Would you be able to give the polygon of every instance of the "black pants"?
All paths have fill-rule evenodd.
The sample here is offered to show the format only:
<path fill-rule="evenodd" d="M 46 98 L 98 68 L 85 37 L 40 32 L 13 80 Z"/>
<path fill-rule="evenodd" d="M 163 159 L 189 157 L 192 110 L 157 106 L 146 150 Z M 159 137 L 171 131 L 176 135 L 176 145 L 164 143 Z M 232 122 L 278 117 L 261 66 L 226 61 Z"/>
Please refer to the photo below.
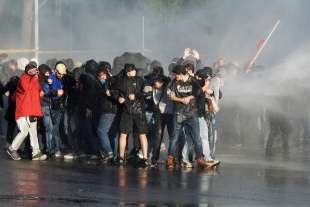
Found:
<path fill-rule="evenodd" d="M 79 149 L 84 152 L 88 154 L 95 155 L 100 155 L 100 151 L 99 148 L 100 144 L 98 136 L 96 134 L 93 129 L 94 120 L 90 117 L 82 116 L 80 116 L 78 122 L 78 131 L 79 139 L 78 141 Z"/>
<path fill-rule="evenodd" d="M 164 135 L 165 128 L 167 127 L 167 129 L 169 137 L 173 137 L 174 136 L 173 121 L 173 115 L 171 114 L 162 114 L 158 113 L 154 115 L 155 117 L 155 123 L 152 131 L 153 131 L 151 146 L 152 144 L 152 160 L 154 161 L 158 161 L 160 153 L 161 145 Z"/>
<path fill-rule="evenodd" d="M 17 124 L 16 126 L 16 122 L 15 120 L 13 121 L 9 121 L 7 122 L 7 126 L 6 141 L 10 144 L 11 144 L 14 138 L 16 128 Z"/>
<path fill-rule="evenodd" d="M 145 113 L 142 112 L 138 114 L 129 114 L 128 112 L 124 111 L 123 112 L 121 116 L 120 127 L 120 132 L 124 134 L 130 134 L 134 131 L 133 128 L 139 135 L 142 134 L 147 134 L 147 122 Z"/>

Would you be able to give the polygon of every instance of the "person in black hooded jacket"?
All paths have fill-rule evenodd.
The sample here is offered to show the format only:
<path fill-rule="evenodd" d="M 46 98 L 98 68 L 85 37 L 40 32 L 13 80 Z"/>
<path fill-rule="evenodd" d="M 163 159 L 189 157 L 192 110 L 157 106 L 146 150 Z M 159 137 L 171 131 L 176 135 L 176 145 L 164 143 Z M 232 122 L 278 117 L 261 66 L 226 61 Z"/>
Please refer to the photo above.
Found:
<path fill-rule="evenodd" d="M 98 109 L 97 103 L 96 98 L 97 100 L 96 79 L 96 73 L 98 69 L 98 65 L 96 61 L 92 59 L 86 62 L 85 66 L 85 73 L 81 74 L 79 78 L 79 82 L 78 115 L 78 122 L 79 145 L 80 149 L 84 151 L 85 153 L 89 154 L 91 159 L 98 159 L 99 154 L 99 141 L 96 135 L 96 116 Z"/>
<path fill-rule="evenodd" d="M 85 72 L 80 75 L 79 80 L 80 96 L 79 103 L 80 115 L 86 117 L 90 117 L 96 108 L 96 73 L 98 69 L 98 65 L 96 61 L 94 60 L 91 60 L 87 61 L 84 67 L 85 67 Z"/>
<path fill-rule="evenodd" d="M 152 123 L 150 128 L 149 126 L 150 133 L 148 134 L 149 142 L 149 149 L 152 153 L 151 163 L 153 167 L 156 167 L 159 159 L 160 151 L 165 129 L 167 127 L 169 138 L 174 137 L 173 116 L 172 114 L 173 110 L 173 106 L 167 95 L 167 87 L 171 79 L 163 75 L 156 75 L 152 77 L 152 89 L 150 93 L 147 98 L 148 98 L 150 110 L 153 112 L 152 119 Z"/>
<path fill-rule="evenodd" d="M 51 134 L 48 134 L 46 130 L 46 128 L 50 127 L 52 126 L 52 122 L 50 110 L 50 97 L 46 96 L 42 96 L 44 97 L 41 97 L 41 104 L 42 110 L 44 114 L 43 118 L 38 120 L 38 126 L 39 132 L 42 136 L 42 142 L 44 149 L 44 151 L 48 153 L 47 149 L 47 144 L 46 139 L 49 138 L 51 139 Z M 45 83 L 51 83 L 51 80 L 49 80 L 49 77 L 52 72 L 51 68 L 46 64 L 41 64 L 38 69 L 39 69 L 39 81 L 42 88 L 43 88 Z M 48 130 L 53 130 L 51 129 L 50 129 Z"/>
<path fill-rule="evenodd" d="M 136 70 L 135 65 L 131 64 L 125 64 L 124 70 L 126 74 L 122 79 L 119 84 L 119 93 L 118 102 L 123 105 L 123 109 L 121 117 L 120 127 L 119 150 L 119 164 L 122 165 L 124 164 L 125 152 L 127 141 L 127 136 L 132 133 L 134 127 L 138 134 L 143 155 L 143 159 L 139 160 L 137 164 L 142 167 L 147 167 L 147 153 L 148 143 L 146 135 L 147 133 L 147 124 L 145 112 L 143 87 L 144 89 L 144 80 L 140 77 L 136 76 Z"/>
<path fill-rule="evenodd" d="M 64 111 L 64 115 L 61 126 L 62 138 L 66 141 L 65 143 L 67 148 L 66 151 L 68 152 L 64 155 L 64 159 L 69 160 L 71 160 L 75 158 L 78 151 L 77 134 L 77 111 L 78 95 L 79 97 L 77 86 L 77 82 L 74 77 L 73 73 L 69 71 L 63 78 L 63 86 L 65 93 Z"/>
<path fill-rule="evenodd" d="M 114 157 L 114 153 L 117 153 L 117 150 L 115 150 L 115 145 L 118 134 L 118 130 L 116 128 L 116 122 L 117 117 L 116 115 L 118 110 L 117 95 L 112 88 L 115 87 L 113 79 L 111 77 L 110 69 L 110 65 L 105 63 L 106 62 L 102 62 L 99 64 L 99 68 L 97 72 L 97 77 L 98 99 L 98 103 L 100 115 L 99 121 L 97 129 L 97 133 L 100 139 L 101 143 L 101 147 L 103 151 L 102 155 L 103 161 L 109 161 Z"/>
<path fill-rule="evenodd" d="M 8 105 L 7 109 L 5 113 L 5 118 L 7 121 L 7 129 L 6 140 L 8 144 L 11 144 L 13 140 L 14 136 L 14 133 L 16 128 L 15 113 L 16 106 L 15 93 L 19 79 L 19 77 L 18 76 L 14 76 L 10 78 L 10 79 L 4 87 L 3 89 L 3 93 L 9 92 L 8 101 Z"/>

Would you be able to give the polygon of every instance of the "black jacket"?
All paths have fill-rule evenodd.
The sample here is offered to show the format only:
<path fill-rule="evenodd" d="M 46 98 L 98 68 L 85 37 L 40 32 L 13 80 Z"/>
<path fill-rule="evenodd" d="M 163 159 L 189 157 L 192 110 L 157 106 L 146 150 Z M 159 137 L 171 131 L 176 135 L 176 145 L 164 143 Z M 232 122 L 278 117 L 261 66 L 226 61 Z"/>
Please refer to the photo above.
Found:
<path fill-rule="evenodd" d="M 46 106 L 50 106 L 51 102 L 50 100 L 50 96 L 44 95 L 41 99 L 41 105 L 42 107 Z M 44 84 L 47 83 L 49 77 L 47 77 L 40 73 L 39 76 L 39 81 L 42 88 L 43 89 Z"/>
<path fill-rule="evenodd" d="M 199 97 L 198 96 L 196 101 L 197 105 L 198 113 L 197 113 L 199 117 L 205 117 L 207 109 L 206 107 L 208 103 L 208 99 L 204 97 L 206 96 L 202 93 Z"/>
<path fill-rule="evenodd" d="M 111 78 L 108 79 L 103 85 L 98 79 L 96 82 L 97 91 L 98 95 L 97 96 L 98 108 L 100 111 L 100 113 L 110 113 L 115 114 L 117 111 L 117 107 L 118 103 L 117 102 L 117 98 L 118 94 L 117 93 L 113 88 L 115 88 L 115 83 L 113 79 Z M 108 90 L 110 92 L 111 96 L 106 95 Z"/>
<path fill-rule="evenodd" d="M 124 109 L 127 112 L 131 114 L 137 114 L 144 113 L 145 111 L 144 95 L 143 91 L 144 85 L 144 81 L 141 77 L 135 76 L 137 77 L 131 77 L 125 76 L 119 80 L 118 83 L 118 90 L 119 96 L 125 98 Z M 130 93 L 135 95 L 135 100 L 131 101 L 128 97 Z"/>
<path fill-rule="evenodd" d="M 18 76 L 14 76 L 10 78 L 10 79 L 4 87 L 2 93 L 6 93 L 8 90 L 9 94 L 8 101 L 8 106 L 5 113 L 5 119 L 8 121 L 10 121 L 14 122 L 15 120 L 16 101 L 15 98 L 15 91 L 16 91 L 19 79 L 19 77 Z"/>
<path fill-rule="evenodd" d="M 82 73 L 79 79 L 78 95 L 79 94 L 78 102 L 78 106 L 79 112 L 81 116 L 85 116 L 86 114 L 86 110 L 96 111 L 97 107 L 97 99 L 96 94 L 97 96 L 96 83 L 96 79 L 92 74 L 86 73 Z"/>
<path fill-rule="evenodd" d="M 158 104 L 155 104 L 153 95 L 153 91 L 151 91 L 144 94 L 145 95 L 145 99 L 146 111 L 153 112 L 159 112 Z M 160 100 L 167 92 L 167 87 L 170 81 L 170 78 L 163 75 L 160 76 L 162 77 L 164 83 L 163 84 L 162 89 L 163 93 L 161 98 L 160 96 Z M 144 77 L 145 83 L 145 85 L 152 86 L 153 88 L 154 80 L 159 76 L 151 76 L 149 75 Z"/>

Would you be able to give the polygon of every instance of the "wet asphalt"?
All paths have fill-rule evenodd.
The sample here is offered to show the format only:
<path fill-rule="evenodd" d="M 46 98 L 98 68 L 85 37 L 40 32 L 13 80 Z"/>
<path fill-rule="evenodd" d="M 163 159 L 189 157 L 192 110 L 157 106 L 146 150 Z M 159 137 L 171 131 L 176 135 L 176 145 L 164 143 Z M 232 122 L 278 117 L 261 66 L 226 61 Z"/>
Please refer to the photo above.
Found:
<path fill-rule="evenodd" d="M 279 159 L 270 160 L 263 157 L 252 157 L 233 154 L 220 154 L 218 158 L 223 161 L 217 169 L 207 170 L 200 170 L 196 168 L 191 170 L 177 169 L 168 172 L 162 163 L 158 168 L 138 169 L 131 167 L 121 168 L 84 160 L 66 162 L 62 160 L 53 160 L 37 162 L 27 160 L 17 161 L 10 160 L 3 154 L 0 158 L 0 206 L 134 206 L 206 206 L 210 207 L 235 206 L 310 206 L 310 190 L 309 183 L 310 173 L 309 162 L 303 160 L 298 162 Z"/>

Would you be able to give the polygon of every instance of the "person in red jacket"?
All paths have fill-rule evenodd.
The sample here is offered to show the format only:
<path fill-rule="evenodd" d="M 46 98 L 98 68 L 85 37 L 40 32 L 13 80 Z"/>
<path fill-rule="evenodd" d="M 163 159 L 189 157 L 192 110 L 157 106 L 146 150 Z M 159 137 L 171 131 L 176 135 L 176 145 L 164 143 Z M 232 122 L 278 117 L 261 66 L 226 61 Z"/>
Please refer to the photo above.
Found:
<path fill-rule="evenodd" d="M 29 133 L 31 148 L 32 146 L 32 160 L 46 160 L 47 156 L 41 153 L 38 140 L 37 133 L 37 118 L 43 116 L 41 109 L 40 97 L 41 99 L 42 92 L 38 77 L 38 71 L 37 67 L 35 63 L 29 63 L 25 68 L 25 73 L 21 76 L 17 86 L 16 95 L 16 106 L 15 117 L 19 132 L 14 139 L 11 145 L 7 150 L 8 155 L 14 160 L 20 160 L 21 158 L 17 151 Z"/>

